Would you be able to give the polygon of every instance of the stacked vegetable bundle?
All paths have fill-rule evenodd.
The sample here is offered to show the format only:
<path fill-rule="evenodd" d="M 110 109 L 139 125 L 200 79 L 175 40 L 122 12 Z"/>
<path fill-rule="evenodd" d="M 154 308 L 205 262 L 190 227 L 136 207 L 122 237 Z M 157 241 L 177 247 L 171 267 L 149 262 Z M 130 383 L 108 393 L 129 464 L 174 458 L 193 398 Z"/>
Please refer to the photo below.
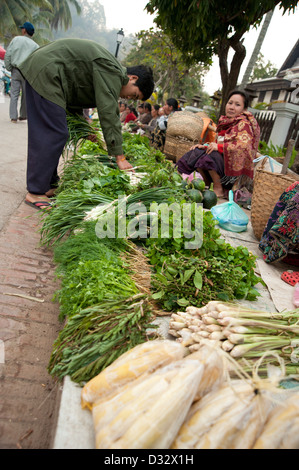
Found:
<path fill-rule="evenodd" d="M 172 313 L 168 332 L 175 337 L 192 352 L 200 348 L 200 344 L 204 338 L 218 341 L 222 348 L 236 359 L 246 359 L 247 366 L 251 371 L 256 360 L 271 351 L 278 355 L 284 362 L 287 375 L 299 373 L 298 363 L 299 359 L 298 349 L 299 341 L 299 309 L 278 313 L 272 313 L 250 309 L 240 305 L 211 301 L 200 309 L 193 306 L 188 306 L 185 312 Z M 273 362 L 273 357 L 265 357 L 263 363 L 264 369 L 260 368 L 261 373 L 267 373 L 266 364 L 268 360 Z"/>
<path fill-rule="evenodd" d="M 258 294 L 254 286 L 260 280 L 254 273 L 255 258 L 243 247 L 235 249 L 222 240 L 209 211 L 203 213 L 203 243 L 199 249 L 189 250 L 184 248 L 184 242 L 189 241 L 184 235 L 179 239 L 173 237 L 173 232 L 166 239 L 160 231 L 157 238 L 144 240 L 134 239 L 134 246 L 128 237 L 99 238 L 96 227 L 104 211 L 117 209 L 118 196 L 124 197 L 128 204 L 142 204 L 146 211 L 144 215 L 147 223 L 151 204 L 178 202 L 181 206 L 187 201 L 181 177 L 170 162 L 159 152 L 149 147 L 147 139 L 140 136 L 124 135 L 125 152 L 132 163 L 145 174 L 137 186 L 132 186 L 129 176 L 117 168 L 114 161 L 106 155 L 98 143 L 82 140 L 74 156 L 66 161 L 52 209 L 44 215 L 41 231 L 41 240 L 44 245 L 52 246 L 61 286 L 54 298 L 60 302 L 60 318 L 66 322 L 54 346 L 49 366 L 50 373 L 61 379 L 67 374 L 77 382 L 86 381 L 109 365 L 116 357 L 137 344 L 148 340 L 147 329 L 156 314 L 151 292 L 159 310 L 174 311 L 178 305 L 201 304 L 216 298 L 227 300 L 237 298 L 255 299 Z M 136 257 L 135 267 L 139 268 L 136 242 L 140 244 L 143 252 L 152 265 L 152 292 L 143 289 L 136 279 L 132 258 Z M 124 214 L 125 224 L 139 221 L 134 215 Z M 171 267 L 177 271 L 175 281 L 170 271 Z M 75 142 L 79 142 L 81 133 L 75 132 Z M 192 229 L 195 223 L 194 214 L 191 214 Z M 192 203 L 194 211 L 196 204 Z"/>
<path fill-rule="evenodd" d="M 239 379 L 230 378 L 227 372 L 230 362 L 228 354 L 211 342 L 202 343 L 197 352 L 189 354 L 182 344 L 168 340 L 155 340 L 137 346 L 121 356 L 108 367 L 84 386 L 81 393 L 81 403 L 83 408 L 89 408 L 92 413 L 95 435 L 95 445 L 97 449 L 239 449 L 266 448 L 297 448 L 299 443 L 298 430 L 298 392 L 279 389 L 276 383 L 266 379 L 256 381 L 239 372 Z M 288 428 L 292 430 L 292 436 L 285 432 Z"/>

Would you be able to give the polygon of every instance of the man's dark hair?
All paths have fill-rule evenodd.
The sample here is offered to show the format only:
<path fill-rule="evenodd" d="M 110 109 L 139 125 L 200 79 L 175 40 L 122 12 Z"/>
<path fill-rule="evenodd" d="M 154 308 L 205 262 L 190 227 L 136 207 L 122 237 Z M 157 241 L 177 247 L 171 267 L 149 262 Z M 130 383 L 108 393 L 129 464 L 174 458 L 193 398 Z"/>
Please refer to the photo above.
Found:
<path fill-rule="evenodd" d="M 231 96 L 235 95 L 239 95 L 243 97 L 244 103 L 244 109 L 247 109 L 249 105 L 249 98 L 246 92 L 237 89 L 232 91 L 228 94 L 227 103 L 231 97 Z"/>
<path fill-rule="evenodd" d="M 166 103 L 170 106 L 172 106 L 174 111 L 177 111 L 178 109 L 178 102 L 177 100 L 173 98 L 170 98 L 166 100 Z"/>
<path fill-rule="evenodd" d="M 139 76 L 134 85 L 138 86 L 138 87 L 141 92 L 143 96 L 143 101 L 147 100 L 151 95 L 153 93 L 154 87 L 154 82 L 152 69 L 149 67 L 144 65 L 141 65 L 137 66 L 127 67 L 127 74 L 130 75 L 134 75 Z"/>
<path fill-rule="evenodd" d="M 144 109 L 148 109 L 150 113 L 152 108 L 152 107 L 150 103 L 146 102 L 145 104 L 144 102 Z"/>

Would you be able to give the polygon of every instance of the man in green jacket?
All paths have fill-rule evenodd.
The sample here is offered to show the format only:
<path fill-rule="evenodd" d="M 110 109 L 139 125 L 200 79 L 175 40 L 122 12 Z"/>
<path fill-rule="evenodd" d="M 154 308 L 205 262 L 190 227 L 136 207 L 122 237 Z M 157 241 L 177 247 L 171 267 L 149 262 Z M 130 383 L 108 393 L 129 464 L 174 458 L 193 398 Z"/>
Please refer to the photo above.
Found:
<path fill-rule="evenodd" d="M 118 99 L 145 100 L 150 97 L 154 89 L 152 70 L 144 66 L 124 68 L 114 56 L 96 42 L 83 39 L 61 39 L 39 48 L 24 62 L 18 67 L 26 80 L 26 91 L 28 122 L 27 194 L 25 202 L 39 209 L 46 209 L 50 202 L 48 197 L 58 181 L 57 170 L 60 157 L 68 138 L 66 111 L 77 112 L 86 108 L 97 108 L 100 122 L 109 155 L 115 156 L 119 168 L 125 170 L 133 168 L 123 155 L 122 142 L 122 130 L 119 114 Z"/>

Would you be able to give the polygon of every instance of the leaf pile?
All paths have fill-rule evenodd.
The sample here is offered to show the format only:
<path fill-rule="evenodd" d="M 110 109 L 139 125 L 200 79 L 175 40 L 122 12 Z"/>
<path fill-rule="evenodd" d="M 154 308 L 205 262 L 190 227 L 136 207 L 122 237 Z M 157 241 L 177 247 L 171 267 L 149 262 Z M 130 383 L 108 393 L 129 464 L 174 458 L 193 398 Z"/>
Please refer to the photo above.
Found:
<path fill-rule="evenodd" d="M 179 238 L 173 238 L 173 217 L 170 221 L 169 237 L 164 237 L 161 229 L 158 238 L 147 238 L 148 256 L 154 271 L 152 278 L 153 298 L 157 300 L 165 310 L 173 311 L 183 306 L 192 305 L 200 307 L 212 300 L 227 300 L 240 299 L 255 300 L 259 294 L 255 287 L 258 282 L 262 282 L 261 278 L 255 275 L 255 258 L 247 248 L 242 246 L 235 248 L 221 238 L 221 234 L 210 211 L 203 211 L 203 241 L 201 246 L 195 249 L 185 249 L 185 243 L 190 240 L 183 235 Z M 193 212 L 192 226 L 195 232 L 195 221 Z"/>

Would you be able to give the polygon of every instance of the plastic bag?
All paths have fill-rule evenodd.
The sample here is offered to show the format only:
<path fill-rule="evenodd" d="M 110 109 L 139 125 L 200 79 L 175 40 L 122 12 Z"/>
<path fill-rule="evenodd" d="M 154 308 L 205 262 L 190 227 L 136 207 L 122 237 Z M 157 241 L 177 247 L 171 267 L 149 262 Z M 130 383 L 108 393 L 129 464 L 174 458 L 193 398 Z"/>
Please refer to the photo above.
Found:
<path fill-rule="evenodd" d="M 215 206 L 211 208 L 211 212 L 213 216 L 217 221 L 220 227 L 226 230 L 235 232 L 239 232 L 246 231 L 249 220 L 249 218 L 246 214 L 233 199 L 234 197 L 233 192 L 231 189 L 229 192 L 229 202 L 220 204 Z"/>

